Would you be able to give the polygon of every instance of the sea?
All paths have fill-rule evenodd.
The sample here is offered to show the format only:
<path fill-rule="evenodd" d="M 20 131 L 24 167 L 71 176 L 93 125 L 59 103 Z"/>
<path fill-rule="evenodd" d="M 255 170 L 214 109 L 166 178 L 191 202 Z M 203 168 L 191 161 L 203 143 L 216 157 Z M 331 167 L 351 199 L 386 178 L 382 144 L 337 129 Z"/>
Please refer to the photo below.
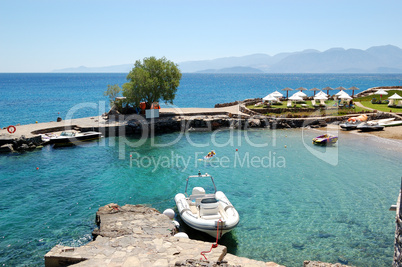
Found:
<path fill-rule="evenodd" d="M 395 213 L 388 210 L 396 202 L 401 184 L 401 158 L 402 145 L 399 141 L 340 131 L 331 128 L 340 138 L 334 147 L 315 147 L 310 140 L 323 132 L 315 129 L 285 129 L 281 130 L 259 129 L 244 130 L 222 129 L 212 132 L 171 133 L 140 140 L 135 136 L 105 138 L 73 147 L 54 148 L 49 146 L 25 153 L 0 154 L 0 266 L 43 266 L 45 254 L 55 245 L 80 246 L 90 242 L 95 224 L 95 213 L 99 207 L 111 203 L 124 204 L 145 204 L 162 211 L 169 208 L 175 209 L 174 195 L 185 190 L 187 176 L 199 173 L 209 173 L 214 177 L 217 189 L 224 192 L 239 212 L 240 224 L 230 233 L 226 235 L 218 242 L 228 247 L 229 253 L 262 261 L 273 261 L 284 266 L 303 266 L 303 261 L 310 260 L 361 266 L 390 266 L 392 262 L 395 227 Z M 0 73 L 0 128 L 12 125 L 54 121 L 72 114 L 74 118 L 100 115 L 109 109 L 109 100 L 103 94 L 108 85 L 125 84 L 127 73 L 74 74 L 44 73 L 11 74 Z M 288 87 L 292 88 L 357 87 L 363 90 L 378 86 L 402 86 L 402 74 L 190 74 L 184 73 L 173 105 L 177 107 L 212 107 L 216 104 L 265 96 L 274 91 Z M 177 215 L 181 231 L 188 231 L 190 237 L 214 242 L 211 238 L 187 228 Z M 200 159 L 212 149 L 216 151 L 216 160 L 207 163 Z M 207 183 L 205 187 L 208 191 L 212 187 Z"/>

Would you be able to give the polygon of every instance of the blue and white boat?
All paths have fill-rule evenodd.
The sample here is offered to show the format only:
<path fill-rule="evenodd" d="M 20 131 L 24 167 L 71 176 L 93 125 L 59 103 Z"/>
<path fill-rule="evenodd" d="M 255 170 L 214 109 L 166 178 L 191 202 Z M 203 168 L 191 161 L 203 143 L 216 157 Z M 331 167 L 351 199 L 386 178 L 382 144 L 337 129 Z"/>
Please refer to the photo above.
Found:
<path fill-rule="evenodd" d="M 222 191 L 217 191 L 216 188 L 213 177 L 211 175 L 198 173 L 198 175 L 190 176 L 188 177 L 184 194 L 180 193 L 176 194 L 175 201 L 180 215 L 182 219 L 187 225 L 196 230 L 204 232 L 213 237 L 221 238 L 226 233 L 234 229 L 239 224 L 239 215 L 237 211 Z M 193 187 L 191 195 L 187 195 L 187 191 L 190 179 L 198 179 L 210 178 L 213 184 L 214 192 L 212 193 L 206 193 L 204 187 Z"/>

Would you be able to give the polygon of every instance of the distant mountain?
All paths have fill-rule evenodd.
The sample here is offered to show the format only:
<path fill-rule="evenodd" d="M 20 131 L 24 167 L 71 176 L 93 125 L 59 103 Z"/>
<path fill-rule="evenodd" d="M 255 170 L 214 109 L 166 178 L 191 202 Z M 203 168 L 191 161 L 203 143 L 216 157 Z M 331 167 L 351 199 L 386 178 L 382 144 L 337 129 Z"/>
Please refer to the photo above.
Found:
<path fill-rule="evenodd" d="M 248 67 L 234 67 L 230 68 L 216 69 L 210 69 L 196 72 L 199 73 L 262 73 L 264 72 L 260 69 Z"/>
<path fill-rule="evenodd" d="M 239 66 L 255 68 L 259 69 L 267 73 L 402 73 L 402 49 L 392 45 L 372 47 L 366 50 L 337 48 L 332 48 L 323 52 L 311 49 L 299 52 L 278 54 L 272 57 L 262 54 L 237 58 L 229 58 L 236 63 L 235 66 Z M 198 61 L 179 63 L 182 72 L 204 72 L 204 68 L 213 69 L 217 72 L 224 72 L 228 67 L 228 58 L 222 58 L 211 61 Z M 223 69 L 219 68 L 223 62 L 227 63 Z M 241 60 L 245 64 L 238 64 Z"/>
<path fill-rule="evenodd" d="M 398 47 L 390 45 L 370 47 L 366 50 L 337 48 L 332 48 L 323 52 L 312 49 L 290 53 L 282 53 L 272 56 L 264 54 L 256 54 L 239 57 L 228 57 L 209 60 L 189 61 L 178 63 L 179 67 L 183 73 L 259 73 L 263 72 L 268 73 L 402 73 L 402 49 Z M 127 73 L 133 68 L 132 63 L 123 65 L 95 68 L 91 68 L 83 67 L 57 70 L 54 72 L 118 72 Z"/>
<path fill-rule="evenodd" d="M 192 61 L 182 62 L 178 64 L 182 72 L 196 72 L 203 71 L 209 69 L 221 69 L 237 67 L 239 66 L 244 67 L 259 68 L 263 68 L 279 61 L 280 59 L 264 54 L 255 54 L 241 57 L 230 57 L 220 58 L 212 60 Z"/>
<path fill-rule="evenodd" d="M 131 69 L 135 66 L 132 64 L 124 64 L 122 65 L 118 65 L 102 67 L 88 67 L 82 66 L 75 68 L 68 68 L 55 70 L 52 72 L 65 73 L 127 73 L 131 71 Z"/>

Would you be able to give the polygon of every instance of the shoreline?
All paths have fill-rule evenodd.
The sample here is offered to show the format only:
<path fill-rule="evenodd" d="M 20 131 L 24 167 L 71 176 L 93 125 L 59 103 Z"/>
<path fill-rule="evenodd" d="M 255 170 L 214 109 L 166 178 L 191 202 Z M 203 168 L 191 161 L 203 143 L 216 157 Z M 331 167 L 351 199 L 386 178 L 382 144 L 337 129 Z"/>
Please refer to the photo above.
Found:
<path fill-rule="evenodd" d="M 103 137 L 115 136 L 138 135 L 144 138 L 144 134 L 150 136 L 157 134 L 161 134 L 182 131 L 186 132 L 195 131 L 213 131 L 218 129 L 227 128 L 246 130 L 254 128 L 285 129 L 283 128 L 302 128 L 306 127 L 319 128 L 330 126 L 337 127 L 340 131 L 338 123 L 354 115 L 318 117 L 293 118 L 271 117 L 249 113 L 245 105 L 236 103 L 235 105 L 216 108 L 174 108 L 164 109 L 160 111 L 160 117 L 148 119 L 140 115 L 122 115 L 118 114 L 105 116 L 97 116 L 60 121 L 15 126 L 15 133 L 9 133 L 6 127 L 0 130 L 0 152 L 10 152 L 27 150 L 46 145 L 46 142 L 42 141 L 41 134 L 59 132 L 66 130 L 75 130 L 83 132 L 92 131 L 96 131 L 101 132 Z M 364 136 L 377 136 L 375 137 L 397 140 L 402 140 L 402 126 L 394 126 L 392 127 L 387 127 L 382 131 L 365 132 L 351 131 Z M 368 114 L 371 119 L 375 119 L 393 117 L 400 118 L 400 116 L 392 113 L 375 112 Z"/>

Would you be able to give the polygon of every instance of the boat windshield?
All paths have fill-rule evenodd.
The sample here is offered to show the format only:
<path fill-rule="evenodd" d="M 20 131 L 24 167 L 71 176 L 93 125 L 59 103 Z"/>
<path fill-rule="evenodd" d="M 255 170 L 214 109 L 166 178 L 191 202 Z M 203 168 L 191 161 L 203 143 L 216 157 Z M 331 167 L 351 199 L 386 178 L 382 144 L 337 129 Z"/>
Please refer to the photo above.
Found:
<path fill-rule="evenodd" d="M 62 136 L 66 136 L 71 137 L 75 136 L 75 133 L 73 132 L 63 132 L 59 135 Z"/>
<path fill-rule="evenodd" d="M 210 178 L 212 182 L 214 190 L 214 193 L 218 192 L 217 191 L 214 181 L 213 177 L 210 175 L 206 173 L 204 174 L 198 173 L 198 175 L 190 176 L 189 175 L 186 181 L 185 195 L 187 195 L 187 191 L 189 183 L 190 178 L 194 179 L 197 178 Z"/>

